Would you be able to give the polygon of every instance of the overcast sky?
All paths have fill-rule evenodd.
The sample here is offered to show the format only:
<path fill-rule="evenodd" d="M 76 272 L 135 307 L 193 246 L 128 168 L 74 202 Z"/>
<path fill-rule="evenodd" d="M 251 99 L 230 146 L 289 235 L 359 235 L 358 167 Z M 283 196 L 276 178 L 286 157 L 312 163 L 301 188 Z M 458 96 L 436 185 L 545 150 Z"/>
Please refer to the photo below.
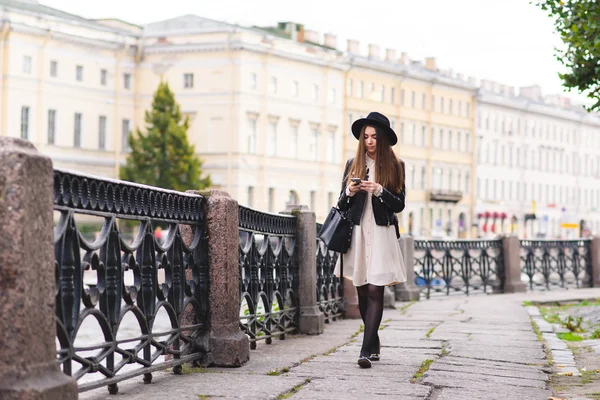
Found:
<path fill-rule="evenodd" d="M 408 53 L 412 59 L 423 59 L 428 56 L 436 56 L 439 67 L 474 76 L 478 79 L 489 79 L 517 87 L 540 84 L 545 94 L 564 92 L 557 74 L 561 67 L 554 57 L 554 46 L 561 44 L 558 36 L 554 33 L 551 19 L 528 0 L 370 0 L 366 1 L 346 0 L 199 0 L 171 0 L 150 6 L 148 0 L 39 0 L 43 4 L 89 18 L 116 18 L 139 24 L 153 22 L 186 14 L 191 14 L 243 25 L 273 25 L 280 21 L 295 21 L 321 33 L 330 32 L 338 35 L 338 48 L 345 50 L 347 38 L 360 40 L 363 53 L 367 52 L 367 43 L 379 44 L 382 49 L 391 48 Z M 581 101 L 583 97 L 572 92 L 568 96 Z"/>

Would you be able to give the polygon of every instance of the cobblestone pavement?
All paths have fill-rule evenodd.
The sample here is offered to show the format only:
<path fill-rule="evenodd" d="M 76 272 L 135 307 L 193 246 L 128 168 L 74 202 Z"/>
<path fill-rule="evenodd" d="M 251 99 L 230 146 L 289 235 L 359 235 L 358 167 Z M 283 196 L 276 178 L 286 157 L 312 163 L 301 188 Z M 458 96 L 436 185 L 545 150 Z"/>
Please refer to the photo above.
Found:
<path fill-rule="evenodd" d="M 549 370 L 543 347 L 533 330 L 529 315 L 523 301 L 552 301 L 600 297 L 600 289 L 582 289 L 575 291 L 460 297 L 447 297 L 411 303 L 397 303 L 395 310 L 386 310 L 380 335 L 383 344 L 381 361 L 373 363 L 372 369 L 360 369 L 356 363 L 362 337 L 359 332 L 360 320 L 347 320 L 330 323 L 323 335 L 289 337 L 283 341 L 275 340 L 271 346 L 259 342 L 257 350 L 251 351 L 251 361 L 238 369 L 203 369 L 178 376 L 165 372 L 155 373 L 151 385 L 143 385 L 141 377 L 120 383 L 118 396 L 109 396 L 105 388 L 83 393 L 79 397 L 92 400 L 125 398 L 135 400 L 172 399 L 237 399 L 241 398 L 264 399 L 324 399 L 373 398 L 451 400 L 470 399 L 496 399 L 545 400 L 553 394 L 548 388 Z"/>

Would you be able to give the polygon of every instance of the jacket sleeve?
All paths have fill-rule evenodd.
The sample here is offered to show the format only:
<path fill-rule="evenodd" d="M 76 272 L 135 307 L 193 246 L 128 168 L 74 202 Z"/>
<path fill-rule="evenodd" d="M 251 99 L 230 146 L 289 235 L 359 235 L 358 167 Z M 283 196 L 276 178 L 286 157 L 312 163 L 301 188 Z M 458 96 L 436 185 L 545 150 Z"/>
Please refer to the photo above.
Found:
<path fill-rule="evenodd" d="M 385 206 L 395 213 L 399 213 L 403 211 L 405 207 L 405 199 L 406 195 L 405 186 L 405 166 L 403 161 L 400 161 L 402 169 L 402 182 L 403 182 L 401 190 L 397 193 L 384 188 L 380 196 L 380 200 L 382 201 Z"/>
<path fill-rule="evenodd" d="M 346 179 L 349 172 L 350 167 L 352 164 L 353 159 L 349 159 L 346 163 L 341 183 L 341 190 L 337 205 L 340 210 L 345 211 L 349 209 L 353 199 L 353 196 L 348 196 L 346 193 Z"/>

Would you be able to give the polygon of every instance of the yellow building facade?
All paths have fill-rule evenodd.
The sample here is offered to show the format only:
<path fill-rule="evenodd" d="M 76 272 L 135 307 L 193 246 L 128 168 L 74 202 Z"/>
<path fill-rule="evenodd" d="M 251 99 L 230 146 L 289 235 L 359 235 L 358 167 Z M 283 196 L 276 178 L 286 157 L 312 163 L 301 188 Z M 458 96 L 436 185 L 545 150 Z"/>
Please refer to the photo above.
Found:
<path fill-rule="evenodd" d="M 392 50 L 387 50 L 384 58 L 379 56 L 379 47 L 370 45 L 368 58 L 352 52 L 359 46 L 351 40 L 348 45 L 349 65 L 346 75 L 344 112 L 345 116 L 344 130 L 346 134 L 344 154 L 348 158 L 354 156 L 357 144 L 350 130 L 352 121 L 365 116 L 371 111 L 378 111 L 387 116 L 399 137 L 398 143 L 393 149 L 406 165 L 407 208 L 399 217 L 402 232 L 416 236 L 439 237 L 450 236 L 469 237 L 471 224 L 474 218 L 474 197 L 473 182 L 475 174 L 474 141 L 474 114 L 476 87 L 473 80 L 466 81 L 462 76 L 440 71 L 436 67 L 434 59 L 427 59 L 425 64 L 410 61 L 404 53 L 399 59 Z"/>

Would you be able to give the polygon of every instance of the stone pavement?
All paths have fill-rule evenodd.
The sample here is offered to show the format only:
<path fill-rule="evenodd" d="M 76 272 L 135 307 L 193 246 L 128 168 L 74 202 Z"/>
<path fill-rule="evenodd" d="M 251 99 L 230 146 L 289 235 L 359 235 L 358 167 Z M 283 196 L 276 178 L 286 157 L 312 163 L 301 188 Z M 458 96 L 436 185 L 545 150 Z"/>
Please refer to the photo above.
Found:
<path fill-rule="evenodd" d="M 141 377 L 120 383 L 118 396 L 109 396 L 105 388 L 83 393 L 79 398 L 93 400 L 118 398 L 122 396 L 133 400 L 174 399 L 205 399 L 209 398 L 232 399 L 246 398 L 259 399 L 345 399 L 379 398 L 443 400 L 480 399 L 490 400 L 499 399 L 544 400 L 553 394 L 548 388 L 549 371 L 543 347 L 533 330 L 527 310 L 523 305 L 523 300 L 552 301 L 600 297 L 600 289 L 582 289 L 574 291 L 461 297 L 444 297 L 412 303 L 396 303 L 396 310 L 386 310 L 380 334 L 383 346 L 381 362 L 373 363 L 372 369 L 360 369 L 356 363 L 362 335 L 357 333 L 361 321 L 349 319 L 328 324 L 323 335 L 289 337 L 284 341 L 274 340 L 272 346 L 259 342 L 257 350 L 251 351 L 251 361 L 238 369 L 201 369 L 178 376 L 164 372 L 154 373 L 152 385 L 143 385 Z M 423 362 L 430 363 L 429 369 L 421 376 L 415 376 Z"/>

